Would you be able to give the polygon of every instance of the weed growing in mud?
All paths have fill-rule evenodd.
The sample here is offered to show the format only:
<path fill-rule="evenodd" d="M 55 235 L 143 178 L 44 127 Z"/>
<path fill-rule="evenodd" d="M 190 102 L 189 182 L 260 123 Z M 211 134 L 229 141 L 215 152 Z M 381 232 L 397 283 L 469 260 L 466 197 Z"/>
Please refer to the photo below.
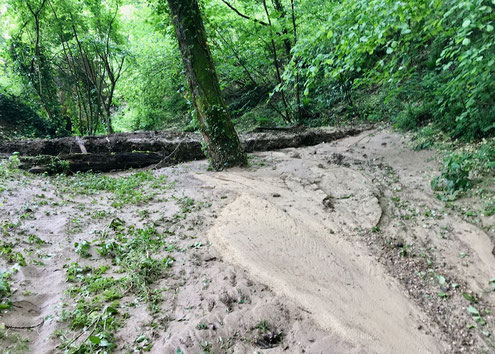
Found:
<path fill-rule="evenodd" d="M 147 304 L 150 311 L 154 313 L 159 311 L 162 290 L 151 288 L 155 281 L 165 276 L 165 272 L 173 265 L 174 259 L 168 255 L 164 257 L 152 257 L 155 254 L 170 250 L 163 234 L 159 233 L 154 227 L 150 226 L 144 228 L 126 227 L 124 221 L 114 218 L 107 229 L 99 232 L 100 237 L 94 244 L 99 254 L 105 258 L 110 259 L 113 265 L 119 267 L 114 271 L 124 276 L 117 277 L 107 274 L 111 270 L 109 266 L 104 266 L 97 268 L 82 265 L 75 263 L 66 266 L 67 281 L 76 284 L 67 291 L 69 296 L 75 300 L 75 309 L 71 310 L 65 309 L 62 314 L 62 320 L 69 322 L 71 330 L 79 330 L 83 332 L 72 339 L 68 339 L 64 333 L 59 333 L 64 348 L 70 353 L 80 353 L 104 351 L 109 351 L 115 347 L 114 335 L 129 316 L 123 309 L 127 306 L 135 306 L 141 302 Z M 90 242 L 79 243 L 77 251 L 84 259 L 89 253 Z M 134 344 L 142 350 L 151 347 L 151 341 L 143 339 Z M 121 304 L 121 300 L 130 296 L 135 296 L 134 300 Z"/>
<path fill-rule="evenodd" d="M 40 246 L 47 244 L 47 242 L 43 240 L 39 237 L 33 234 L 29 234 L 28 237 L 28 243 L 37 245 L 39 249 Z"/>
<path fill-rule="evenodd" d="M 0 178 L 6 178 L 10 177 L 16 173 L 20 164 L 19 153 L 14 153 L 13 155 L 8 158 L 10 159 L 5 160 L 1 163 L 0 164 Z"/>
<path fill-rule="evenodd" d="M 269 331 L 270 327 L 267 321 L 265 320 L 263 320 L 254 326 L 255 329 L 259 329 L 260 330 L 264 333 Z"/>
<path fill-rule="evenodd" d="M 205 206 L 209 206 L 202 202 L 198 202 L 191 198 L 187 196 L 180 197 L 172 196 L 172 197 L 177 203 L 180 209 L 179 210 L 179 214 L 175 214 L 177 218 L 184 217 L 188 214 L 194 211 L 198 211 L 202 209 L 201 208 Z"/>
<path fill-rule="evenodd" d="M 90 249 L 91 245 L 88 241 L 83 241 L 79 243 L 75 243 L 75 252 L 84 258 L 88 258 L 91 257 Z"/>
<path fill-rule="evenodd" d="M 6 346 L 2 348 L 2 354 L 12 354 L 27 353 L 29 352 L 29 348 L 28 344 L 29 340 L 7 330 L 0 329 L 0 339 Z"/>
<path fill-rule="evenodd" d="M 16 244 L 10 242 L 0 241 L 0 256 L 1 256 L 9 263 L 19 264 L 21 266 L 26 266 L 27 264 L 25 258 L 21 252 L 15 251 Z"/>
<path fill-rule="evenodd" d="M 205 323 L 203 322 L 201 322 L 197 324 L 196 328 L 199 330 L 204 330 L 208 329 L 208 325 Z"/>
<path fill-rule="evenodd" d="M 268 349 L 276 347 L 280 343 L 283 338 L 283 333 L 275 329 L 269 324 L 267 320 L 262 320 L 251 329 L 259 331 L 254 339 L 256 345 L 263 349 Z"/>
<path fill-rule="evenodd" d="M 10 273 L 6 272 L 0 272 L 0 310 L 2 310 L 7 309 L 11 307 L 10 296 L 11 296 L 10 277 Z"/>
<path fill-rule="evenodd" d="M 470 314 L 475 322 L 481 326 L 484 326 L 488 323 L 483 319 L 482 314 L 477 308 L 470 304 L 467 308 L 468 313 Z M 467 325 L 471 328 L 475 328 L 478 326 L 476 325 Z M 490 314 L 490 310 L 486 310 L 485 312 L 486 314 Z"/>
<path fill-rule="evenodd" d="M 155 197 L 156 193 L 150 192 L 148 189 L 156 190 L 165 188 L 166 189 L 171 188 L 172 184 L 166 184 L 166 176 L 155 177 L 151 172 L 138 172 L 127 176 L 119 177 L 113 177 L 102 174 L 90 173 L 77 173 L 76 175 L 69 177 L 58 175 L 54 180 L 58 185 L 66 188 L 60 192 L 66 194 L 75 193 L 81 195 L 93 195 L 99 192 L 108 192 L 114 195 L 111 205 L 116 208 L 120 208 L 128 204 L 138 204 L 148 202 Z"/>
<path fill-rule="evenodd" d="M 148 352 L 150 351 L 152 347 L 152 343 L 151 339 L 144 335 L 141 335 L 137 337 L 135 341 L 134 352 Z"/>

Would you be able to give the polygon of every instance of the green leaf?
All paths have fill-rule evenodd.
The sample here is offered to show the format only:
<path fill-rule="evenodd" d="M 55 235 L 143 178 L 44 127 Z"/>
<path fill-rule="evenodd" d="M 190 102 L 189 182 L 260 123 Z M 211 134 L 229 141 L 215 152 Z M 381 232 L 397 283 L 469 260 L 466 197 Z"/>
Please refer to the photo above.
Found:
<path fill-rule="evenodd" d="M 462 295 L 463 297 L 472 303 L 476 303 L 477 302 L 476 298 L 472 295 L 466 292 L 463 292 Z"/>
<path fill-rule="evenodd" d="M 393 53 L 394 50 L 390 47 L 388 47 L 386 53 L 389 54 Z"/>
<path fill-rule="evenodd" d="M 105 312 L 110 314 L 114 315 L 119 313 L 119 311 L 113 307 L 109 306 L 107 307 Z"/>
<path fill-rule="evenodd" d="M 101 340 L 99 337 L 95 336 L 94 337 L 93 335 L 89 337 L 89 339 L 92 343 L 96 344 L 100 344 Z"/>
<path fill-rule="evenodd" d="M 446 282 L 446 280 L 444 276 L 440 275 L 438 275 L 437 278 L 440 285 L 444 285 Z"/>
<path fill-rule="evenodd" d="M 469 45 L 471 42 L 472 41 L 468 38 L 464 38 L 464 40 L 462 42 L 463 45 Z"/>
<path fill-rule="evenodd" d="M 462 27 L 465 28 L 466 28 L 471 24 L 471 20 L 467 19 L 463 22 Z"/>
<path fill-rule="evenodd" d="M 486 27 L 486 31 L 488 32 L 492 32 L 494 29 L 495 28 L 491 25 L 487 25 Z"/>
<path fill-rule="evenodd" d="M 467 309 L 467 311 L 471 314 L 475 316 L 480 316 L 480 314 L 479 312 L 476 308 L 471 305 L 469 305 Z"/>

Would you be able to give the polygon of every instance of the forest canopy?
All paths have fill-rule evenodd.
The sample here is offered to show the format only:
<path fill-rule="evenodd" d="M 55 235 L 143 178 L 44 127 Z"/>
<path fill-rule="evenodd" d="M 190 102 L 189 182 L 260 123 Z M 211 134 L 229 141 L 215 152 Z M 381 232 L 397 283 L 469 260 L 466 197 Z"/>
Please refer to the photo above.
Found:
<path fill-rule="evenodd" d="M 493 136 L 495 131 L 495 0 L 409 0 L 400 2 L 388 0 L 210 0 L 200 2 L 203 19 L 222 91 L 237 128 L 241 130 L 299 124 L 314 126 L 352 122 L 390 120 L 400 129 L 413 129 L 430 124 L 454 138 L 470 141 Z M 24 136 L 46 136 L 81 135 L 143 130 L 176 129 L 190 131 L 198 128 L 168 7 L 164 0 L 0 0 L 0 128 Z"/>

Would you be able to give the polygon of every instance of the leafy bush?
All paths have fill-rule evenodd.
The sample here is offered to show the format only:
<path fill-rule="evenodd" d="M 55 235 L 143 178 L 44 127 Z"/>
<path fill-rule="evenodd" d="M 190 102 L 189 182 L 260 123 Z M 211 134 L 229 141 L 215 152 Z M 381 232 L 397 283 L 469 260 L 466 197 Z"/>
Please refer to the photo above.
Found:
<path fill-rule="evenodd" d="M 22 136 L 23 137 L 54 137 L 55 131 L 51 123 L 40 116 L 31 108 L 16 97 L 7 95 L 0 93 L 0 125 L 2 125 L 6 131 L 4 134 L 8 137 Z"/>
<path fill-rule="evenodd" d="M 424 125 L 430 120 L 452 137 L 470 141 L 494 135 L 495 131 L 495 47 L 495 1 L 480 0 L 466 1 L 412 0 L 405 2 L 386 0 L 346 0 L 328 5 L 328 21 L 316 30 L 314 41 L 300 41 L 294 51 L 305 78 L 305 95 L 309 97 L 322 86 L 350 87 L 353 92 L 373 90 L 375 95 L 386 92 L 386 103 L 400 112 L 394 120 L 398 128 L 408 130 Z M 374 119 L 392 111 L 377 104 L 377 109 L 364 112 Z M 406 109 L 400 109 L 400 105 L 405 105 Z"/>
<path fill-rule="evenodd" d="M 421 105 L 418 107 L 408 106 L 407 110 L 403 111 L 394 119 L 395 123 L 395 127 L 401 130 L 406 130 L 404 131 L 413 130 L 425 126 L 432 118 L 431 107 L 428 105 Z"/>
<path fill-rule="evenodd" d="M 471 182 L 469 177 L 472 166 L 469 156 L 454 154 L 445 159 L 442 175 L 434 178 L 431 185 L 434 190 L 446 192 L 453 195 L 455 192 L 465 190 L 471 187 Z"/>

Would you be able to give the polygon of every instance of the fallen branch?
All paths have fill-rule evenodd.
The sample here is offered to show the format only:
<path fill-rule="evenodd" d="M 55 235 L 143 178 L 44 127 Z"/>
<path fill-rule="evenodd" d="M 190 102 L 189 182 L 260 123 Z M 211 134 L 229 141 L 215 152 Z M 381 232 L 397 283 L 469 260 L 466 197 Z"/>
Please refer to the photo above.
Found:
<path fill-rule="evenodd" d="M 17 326 L 4 324 L 4 327 L 7 329 L 31 329 L 36 328 L 40 326 L 44 323 L 45 320 L 44 319 L 39 323 L 34 325 L 24 326 Z"/>

